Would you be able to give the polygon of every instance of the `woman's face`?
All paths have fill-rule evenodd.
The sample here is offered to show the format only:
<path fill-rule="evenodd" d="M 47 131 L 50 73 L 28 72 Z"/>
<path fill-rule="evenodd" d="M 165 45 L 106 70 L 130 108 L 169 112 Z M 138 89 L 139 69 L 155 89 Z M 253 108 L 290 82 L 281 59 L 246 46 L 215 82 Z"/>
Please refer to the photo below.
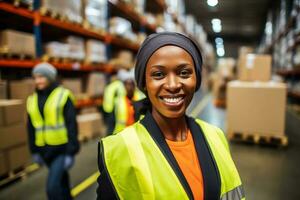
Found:
<path fill-rule="evenodd" d="M 45 76 L 38 74 L 34 74 L 33 76 L 36 88 L 39 90 L 43 90 L 47 88 L 50 84 L 48 80 Z"/>
<path fill-rule="evenodd" d="M 152 114 L 160 114 L 168 118 L 178 118 L 184 115 L 186 110 L 192 99 L 196 86 L 196 77 L 194 63 L 192 58 L 190 54 L 180 47 L 168 45 L 160 48 L 152 55 L 148 61 L 146 68 L 146 90 L 149 98 L 152 104 Z"/>

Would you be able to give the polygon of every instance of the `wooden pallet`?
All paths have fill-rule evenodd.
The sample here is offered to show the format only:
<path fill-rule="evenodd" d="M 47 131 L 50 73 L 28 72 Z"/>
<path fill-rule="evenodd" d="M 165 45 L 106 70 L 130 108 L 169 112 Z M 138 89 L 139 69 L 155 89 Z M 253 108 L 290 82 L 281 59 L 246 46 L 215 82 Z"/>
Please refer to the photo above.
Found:
<path fill-rule="evenodd" d="M 32 11 L 33 9 L 33 4 L 29 4 L 24 2 L 20 0 L 13 0 L 13 4 L 15 7 L 19 7 L 26 8 Z"/>
<path fill-rule="evenodd" d="M 22 54 L 12 53 L 4 51 L 1 51 L 0 49 L 0 59 L 6 59 L 11 60 L 9 59 L 25 60 L 34 60 L 35 57 L 32 55 Z"/>
<path fill-rule="evenodd" d="M 96 28 L 91 25 L 87 20 L 84 20 L 82 24 L 82 27 L 90 31 L 100 34 L 104 34 L 105 32 L 105 30 L 101 28 Z"/>
<path fill-rule="evenodd" d="M 243 133 L 235 132 L 231 132 L 229 133 L 228 134 L 228 139 L 231 141 L 242 142 L 256 144 L 268 145 L 272 145 L 284 147 L 288 145 L 288 140 L 287 136 L 271 135 L 265 135 L 257 133 Z"/>
<path fill-rule="evenodd" d="M 67 16 L 57 12 L 46 7 L 41 7 L 40 10 L 41 15 L 50 17 L 56 19 L 60 20 L 61 21 L 68 21 L 68 20 Z"/>
<path fill-rule="evenodd" d="M 29 167 L 26 165 L 19 167 L 16 169 L 12 170 L 5 174 L 1 176 L 0 177 L 0 188 L 4 187 L 9 184 L 17 180 L 23 180 L 27 178 L 28 174 L 34 171 L 39 168 L 37 165 L 33 165 Z"/>
<path fill-rule="evenodd" d="M 41 7 L 40 10 L 41 15 L 43 16 L 47 16 L 58 20 L 64 22 L 66 22 L 74 24 L 81 26 L 82 26 L 82 24 L 71 19 L 66 15 L 50 9 L 46 7 Z"/>

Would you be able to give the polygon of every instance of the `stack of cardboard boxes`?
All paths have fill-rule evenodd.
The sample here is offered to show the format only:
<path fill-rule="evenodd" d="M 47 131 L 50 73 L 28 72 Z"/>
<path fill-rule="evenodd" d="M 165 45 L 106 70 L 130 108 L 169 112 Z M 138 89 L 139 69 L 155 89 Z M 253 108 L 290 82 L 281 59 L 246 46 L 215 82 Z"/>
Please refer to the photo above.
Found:
<path fill-rule="evenodd" d="M 27 139 L 27 135 L 25 121 L 23 115 L 20 115 L 23 111 L 24 104 L 22 100 L 6 100 L 2 99 L 4 100 L 0 100 L 0 130 L 1 128 L 0 137 L 0 175 L 7 174 L 5 173 L 11 172 L 21 167 L 26 166 L 30 158 L 28 148 Z"/>
<path fill-rule="evenodd" d="M 106 132 L 105 124 L 104 124 L 102 116 L 98 111 L 99 110 L 95 107 L 90 107 L 92 108 L 86 108 L 81 110 L 81 114 L 77 115 L 78 131 L 78 137 L 80 141 L 85 139 L 89 139 L 97 137 L 101 137 L 105 136 Z"/>
<path fill-rule="evenodd" d="M 220 107 L 224 107 L 226 103 L 226 87 L 227 83 L 235 78 L 234 72 L 235 64 L 235 59 L 231 58 L 221 58 L 223 59 L 219 59 L 218 63 L 217 70 L 211 77 L 211 85 L 214 97 L 215 97 L 215 101 L 214 102 L 216 106 Z"/>
<path fill-rule="evenodd" d="M 286 93 L 287 88 L 285 83 L 275 82 L 270 81 L 271 77 L 271 56 L 266 55 L 247 54 L 240 56 L 238 63 L 238 80 L 229 82 L 227 86 L 227 129 L 229 136 L 234 133 L 253 134 L 261 136 L 284 137 L 285 119 Z"/>

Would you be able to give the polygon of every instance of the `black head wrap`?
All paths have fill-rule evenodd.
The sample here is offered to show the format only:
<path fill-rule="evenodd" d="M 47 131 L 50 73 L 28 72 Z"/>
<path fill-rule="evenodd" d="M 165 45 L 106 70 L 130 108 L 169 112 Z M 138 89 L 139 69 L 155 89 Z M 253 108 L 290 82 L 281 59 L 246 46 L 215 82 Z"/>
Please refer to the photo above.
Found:
<path fill-rule="evenodd" d="M 199 48 L 195 42 L 191 39 L 181 34 L 173 32 L 165 32 L 161 33 L 150 34 L 142 44 L 139 50 L 137 55 L 137 59 L 135 69 L 135 78 L 138 88 L 146 94 L 145 87 L 145 78 L 146 66 L 149 59 L 154 52 L 160 48 L 167 45 L 173 45 L 182 48 L 188 52 L 192 57 L 194 62 L 197 81 L 196 86 L 196 90 L 200 89 L 201 81 L 202 57 Z"/>

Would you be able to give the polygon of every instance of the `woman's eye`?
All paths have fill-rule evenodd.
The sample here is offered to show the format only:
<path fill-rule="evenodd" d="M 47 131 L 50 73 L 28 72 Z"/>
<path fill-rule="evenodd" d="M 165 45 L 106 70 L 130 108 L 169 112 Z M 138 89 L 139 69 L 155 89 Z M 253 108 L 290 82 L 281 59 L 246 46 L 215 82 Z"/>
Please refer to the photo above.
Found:
<path fill-rule="evenodd" d="M 181 70 L 180 72 L 180 76 L 185 77 L 190 77 L 188 76 L 192 73 L 188 70 Z"/>
<path fill-rule="evenodd" d="M 164 76 L 163 72 L 157 71 L 158 72 L 154 72 L 150 75 L 152 75 L 152 77 L 159 79 L 164 77 Z"/>

